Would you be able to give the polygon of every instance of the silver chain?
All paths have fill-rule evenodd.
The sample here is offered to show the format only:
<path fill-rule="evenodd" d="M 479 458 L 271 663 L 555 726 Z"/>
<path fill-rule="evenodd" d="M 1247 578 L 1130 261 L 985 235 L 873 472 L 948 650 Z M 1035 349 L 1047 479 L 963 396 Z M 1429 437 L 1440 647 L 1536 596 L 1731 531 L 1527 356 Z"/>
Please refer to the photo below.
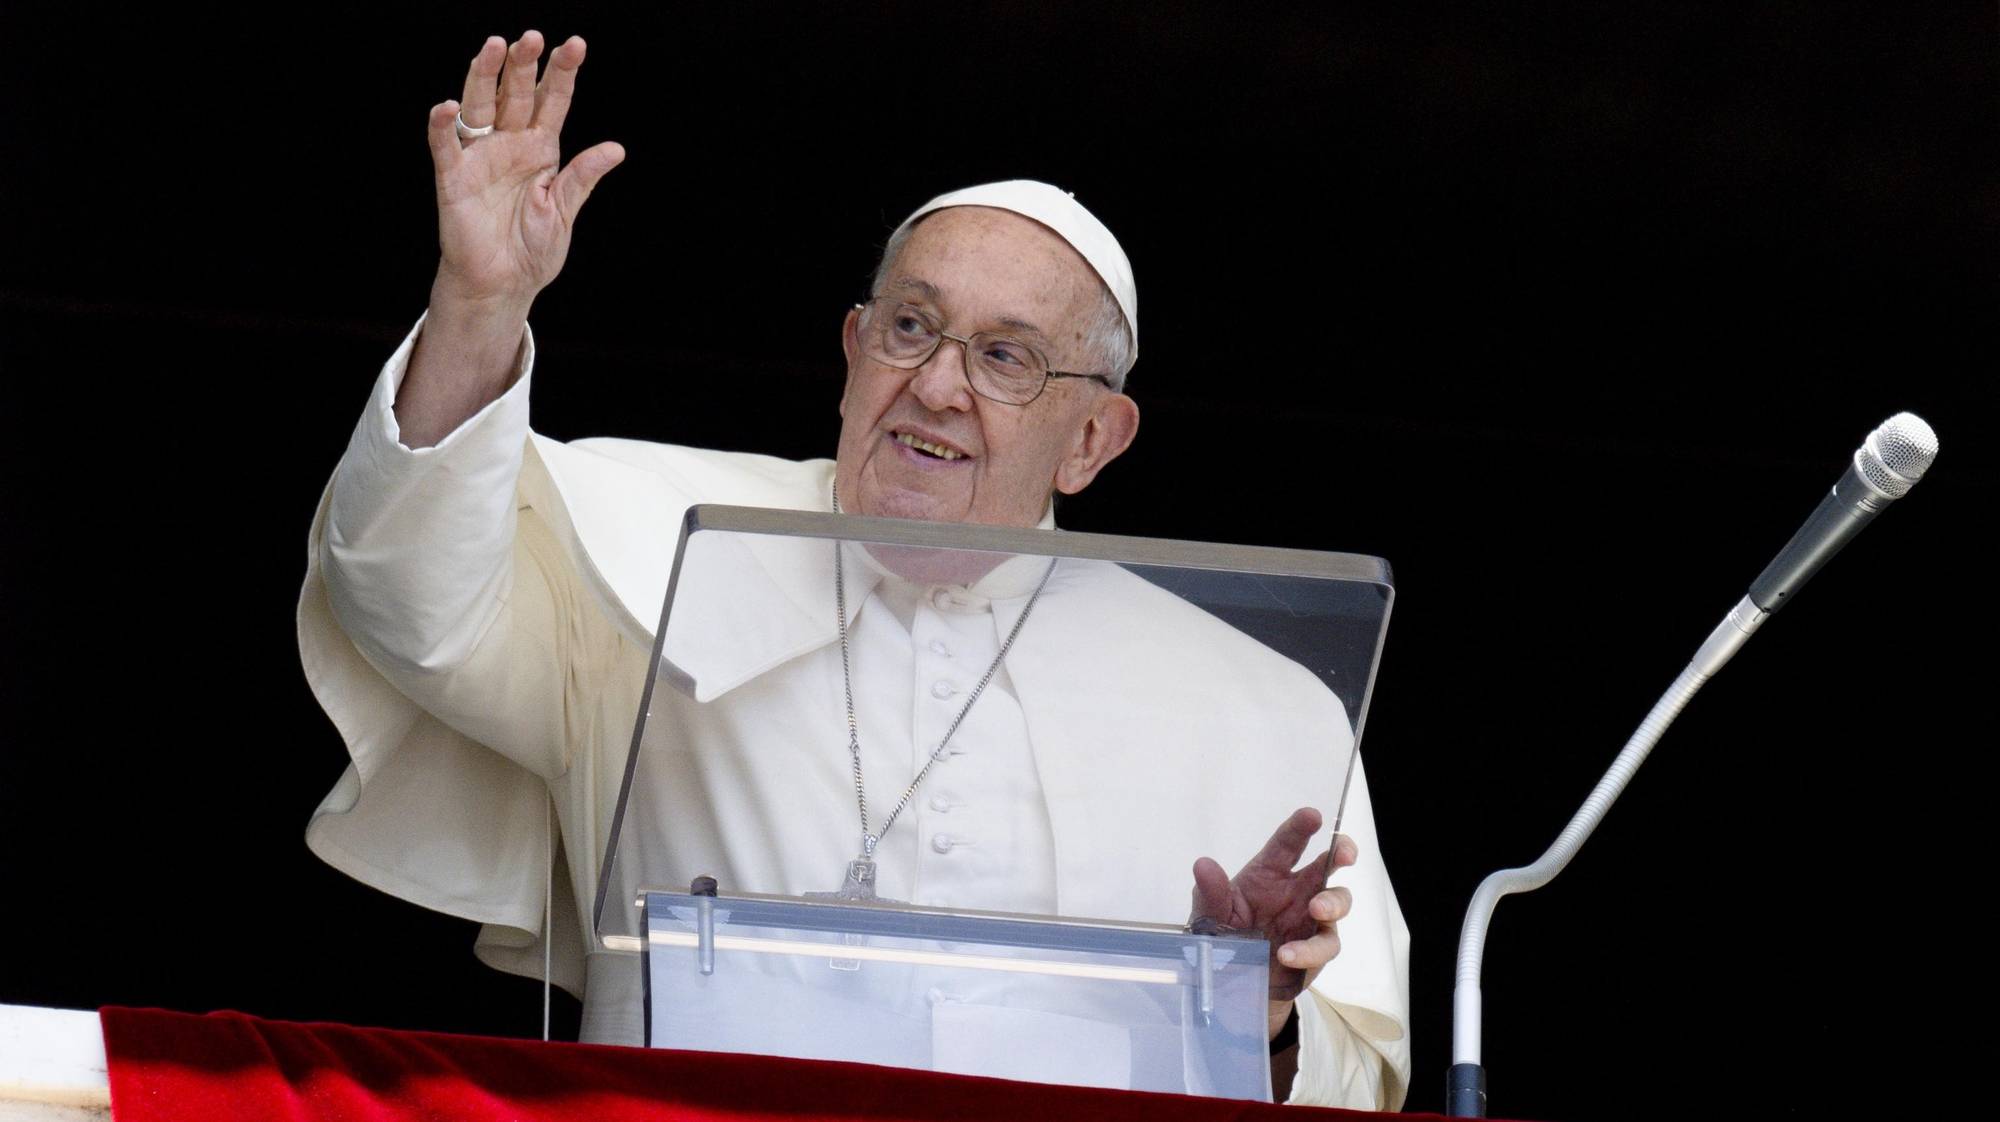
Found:
<path fill-rule="evenodd" d="M 951 738 L 997 672 L 1040 597 L 1055 569 L 1058 559 L 1052 558 L 1033 592 L 995 656 L 923 766 L 904 790 L 878 833 L 870 831 L 852 683 L 844 588 L 844 569 L 840 542 L 835 542 L 835 582 L 837 621 L 849 739 L 848 744 L 862 834 L 862 859 L 872 859 L 877 845 L 909 802 L 933 766 L 944 758 Z M 834 512 L 841 513 L 836 482 L 832 494 Z"/>

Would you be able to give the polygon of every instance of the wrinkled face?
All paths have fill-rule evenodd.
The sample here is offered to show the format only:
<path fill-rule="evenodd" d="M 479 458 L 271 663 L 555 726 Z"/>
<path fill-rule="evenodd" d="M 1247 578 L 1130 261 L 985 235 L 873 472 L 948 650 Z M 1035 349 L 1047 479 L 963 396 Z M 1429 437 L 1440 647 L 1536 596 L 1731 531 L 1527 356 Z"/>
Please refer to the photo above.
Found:
<path fill-rule="evenodd" d="M 1137 409 L 1131 400 L 1094 382 L 1058 378 L 1027 407 L 1004 404 L 976 395 L 966 380 L 963 347 L 948 340 L 917 370 L 898 369 L 869 359 L 857 342 L 858 313 L 848 314 L 842 338 L 848 365 L 836 475 L 844 510 L 873 516 L 1025 526 L 1039 522 L 1054 491 L 1079 492 L 1129 444 L 1137 428 Z M 982 207 L 955 207 L 932 213 L 913 229 L 877 293 L 925 308 L 949 333 L 966 337 L 983 330 L 1011 336 L 1040 349 L 1053 369 L 1102 374 L 1084 345 L 1084 331 L 1099 302 L 1100 281 L 1079 254 L 1051 230 L 1012 212 Z"/>

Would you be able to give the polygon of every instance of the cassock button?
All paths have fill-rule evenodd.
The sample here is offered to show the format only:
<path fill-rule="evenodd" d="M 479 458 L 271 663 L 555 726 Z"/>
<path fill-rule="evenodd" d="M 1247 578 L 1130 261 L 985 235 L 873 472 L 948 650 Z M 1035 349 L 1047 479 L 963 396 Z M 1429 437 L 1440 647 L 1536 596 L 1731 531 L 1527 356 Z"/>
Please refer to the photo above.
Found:
<path fill-rule="evenodd" d="M 940 813 L 949 813 L 954 805 L 947 797 L 941 794 L 934 794 L 929 800 L 929 808 L 933 811 Z"/>
<path fill-rule="evenodd" d="M 946 658 L 950 658 L 951 654 L 949 648 L 940 640 L 934 639 L 929 642 L 929 648 L 932 653 L 940 657 Z"/>
<path fill-rule="evenodd" d="M 969 844 L 968 839 L 959 838 L 949 834 L 940 833 L 934 836 L 932 846 L 935 851 L 941 854 L 948 854 L 956 847 L 963 844 Z"/>
<path fill-rule="evenodd" d="M 941 679 L 935 682 L 931 688 L 931 692 L 934 697 L 940 700 L 950 698 L 956 691 L 952 683 L 947 680 Z"/>

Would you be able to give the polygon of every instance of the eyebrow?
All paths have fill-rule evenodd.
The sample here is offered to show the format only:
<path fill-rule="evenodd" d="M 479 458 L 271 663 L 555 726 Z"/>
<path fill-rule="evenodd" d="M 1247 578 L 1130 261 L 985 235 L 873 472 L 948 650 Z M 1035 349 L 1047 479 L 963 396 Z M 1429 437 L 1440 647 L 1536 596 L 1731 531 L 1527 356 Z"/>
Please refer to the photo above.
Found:
<path fill-rule="evenodd" d="M 937 286 L 921 279 L 910 277 L 899 277 L 888 286 L 893 289 L 916 293 L 924 299 L 934 304 L 943 304 L 943 293 Z M 1003 315 L 992 321 L 1017 333 L 1033 336 L 1045 345 L 1051 342 L 1045 332 L 1033 323 L 1014 316 Z"/>

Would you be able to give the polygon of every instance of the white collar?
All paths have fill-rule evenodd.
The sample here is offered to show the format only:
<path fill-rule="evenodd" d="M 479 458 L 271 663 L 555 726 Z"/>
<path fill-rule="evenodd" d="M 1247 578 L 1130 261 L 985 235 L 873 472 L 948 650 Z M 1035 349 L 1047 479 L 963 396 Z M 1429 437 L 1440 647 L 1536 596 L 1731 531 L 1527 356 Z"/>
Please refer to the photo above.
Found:
<path fill-rule="evenodd" d="M 678 567 L 660 671 L 677 687 L 704 704 L 785 663 L 837 640 L 834 619 L 833 545 L 830 541 L 708 531 L 691 538 Z M 1030 596 L 1049 563 L 1046 557 L 1025 555 L 1009 558 L 969 585 L 915 585 L 888 571 L 864 546 L 843 544 L 848 623 L 881 582 L 896 581 L 918 595 L 934 596 L 941 606 L 976 612 Z M 1054 530 L 1052 505 L 1036 528 Z"/>

